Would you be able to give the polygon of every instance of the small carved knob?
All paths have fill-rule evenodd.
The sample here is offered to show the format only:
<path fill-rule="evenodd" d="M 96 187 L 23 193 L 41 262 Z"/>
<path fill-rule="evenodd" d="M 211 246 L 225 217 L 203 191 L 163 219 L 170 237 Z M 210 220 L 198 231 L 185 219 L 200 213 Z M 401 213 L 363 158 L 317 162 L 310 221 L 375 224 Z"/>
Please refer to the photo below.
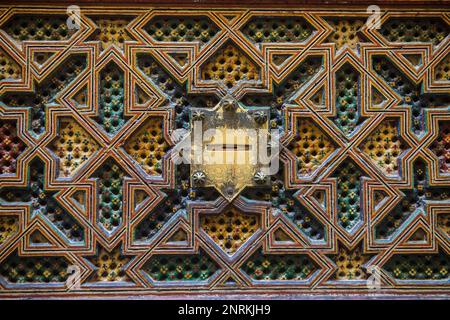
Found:
<path fill-rule="evenodd" d="M 206 174 L 202 171 L 195 171 L 192 176 L 193 182 L 197 185 L 201 185 L 205 183 L 206 181 Z"/>
<path fill-rule="evenodd" d="M 222 101 L 222 105 L 224 109 L 228 111 L 232 111 L 236 110 L 237 106 L 236 102 L 234 100 L 230 99 L 226 99 Z"/>
<path fill-rule="evenodd" d="M 256 111 L 258 112 L 254 112 L 253 115 L 254 120 L 259 124 L 264 124 L 267 120 L 267 116 L 266 112 L 262 111 Z"/>
<path fill-rule="evenodd" d="M 200 110 L 195 110 L 192 115 L 193 120 L 196 121 L 202 121 L 205 117 L 204 112 Z"/>
<path fill-rule="evenodd" d="M 257 171 L 259 172 L 256 172 L 253 178 L 254 180 L 257 184 L 261 184 L 265 182 L 267 177 L 267 175 L 261 171 Z"/>

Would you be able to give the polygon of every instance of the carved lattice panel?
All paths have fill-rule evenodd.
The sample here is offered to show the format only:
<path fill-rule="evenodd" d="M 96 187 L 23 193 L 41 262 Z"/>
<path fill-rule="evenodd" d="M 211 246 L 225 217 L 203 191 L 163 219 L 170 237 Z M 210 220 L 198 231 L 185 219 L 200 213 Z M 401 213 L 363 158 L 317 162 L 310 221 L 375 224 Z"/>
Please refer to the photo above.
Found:
<path fill-rule="evenodd" d="M 142 6 L 122 8 L 81 7 L 79 28 L 68 27 L 66 7 L 0 7 L 0 296 L 69 296 L 89 293 L 137 295 L 186 294 L 383 294 L 448 295 L 450 291 L 450 12 L 443 9 L 381 10 L 380 28 L 368 28 L 366 8 L 341 9 L 320 8 L 284 11 L 236 9 L 161 9 Z M 224 112 L 232 108 L 250 112 L 248 121 L 281 131 L 281 146 L 278 172 L 268 177 L 256 174 L 246 180 L 239 174 L 229 175 L 243 181 L 224 181 L 218 189 L 201 170 L 193 172 L 189 165 L 174 163 L 175 129 L 191 130 L 193 120 L 204 121 L 223 108 Z M 216 182 L 222 173 L 213 168 Z"/>

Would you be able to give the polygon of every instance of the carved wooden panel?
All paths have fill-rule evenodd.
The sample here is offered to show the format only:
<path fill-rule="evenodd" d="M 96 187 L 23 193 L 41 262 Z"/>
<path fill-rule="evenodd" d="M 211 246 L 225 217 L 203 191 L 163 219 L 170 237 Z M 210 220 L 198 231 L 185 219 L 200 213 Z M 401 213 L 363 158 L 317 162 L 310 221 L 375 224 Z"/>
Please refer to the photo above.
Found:
<path fill-rule="evenodd" d="M 0 297 L 109 295 L 266 294 L 450 295 L 450 11 L 424 8 L 381 9 L 380 28 L 369 27 L 367 8 L 296 8 L 286 11 L 274 9 L 161 9 L 143 5 L 123 7 L 81 7 L 78 28 L 74 28 L 64 6 L 0 7 Z M 278 172 L 269 176 L 245 172 L 232 174 L 213 168 L 206 173 L 174 161 L 175 129 L 191 130 L 193 120 L 206 121 L 222 108 L 234 107 L 251 114 L 256 123 L 281 131 Z"/>

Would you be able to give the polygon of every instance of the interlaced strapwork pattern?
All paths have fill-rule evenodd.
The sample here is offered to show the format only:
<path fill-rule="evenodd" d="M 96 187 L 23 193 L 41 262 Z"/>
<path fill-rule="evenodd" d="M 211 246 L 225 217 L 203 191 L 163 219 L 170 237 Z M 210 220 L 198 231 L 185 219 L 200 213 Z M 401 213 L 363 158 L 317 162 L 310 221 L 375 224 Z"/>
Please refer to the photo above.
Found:
<path fill-rule="evenodd" d="M 44 216 L 49 222 L 52 225 L 56 228 L 66 237 L 71 241 L 76 242 L 82 241 L 84 237 L 84 233 L 82 228 L 78 222 L 64 209 L 60 206 L 55 198 L 55 191 L 46 190 L 46 168 L 42 160 L 36 158 L 31 161 L 28 167 L 28 179 L 26 188 L 5 188 L 0 191 L 0 199 L 9 203 L 17 203 L 29 205 L 31 217 L 38 215 Z"/>
<path fill-rule="evenodd" d="M 402 99 L 399 105 L 405 105 L 411 108 L 411 114 L 413 123 L 411 128 L 414 133 L 419 134 L 424 130 L 425 117 L 424 108 L 443 107 L 448 106 L 450 102 L 450 94 L 431 94 L 422 92 L 421 86 L 415 83 L 403 74 L 403 72 L 390 61 L 388 57 L 375 56 L 373 59 L 373 65 L 376 73 L 378 73 L 386 82 Z"/>
<path fill-rule="evenodd" d="M 47 111 L 48 105 L 56 103 L 55 99 L 58 94 L 70 84 L 86 67 L 86 60 L 84 55 L 73 55 L 68 58 L 60 65 L 48 76 L 42 82 L 35 84 L 34 92 L 10 92 L 6 93 L 1 96 L 1 100 L 7 107 L 21 107 L 30 109 L 30 129 L 34 134 L 39 135 L 44 132 L 47 120 Z"/>
<path fill-rule="evenodd" d="M 390 237 L 399 230 L 402 225 L 411 215 L 423 212 L 428 201 L 437 200 L 446 200 L 450 199 L 450 188 L 435 187 L 431 187 L 428 185 L 427 176 L 429 173 L 426 164 L 420 159 L 415 162 L 413 173 L 413 189 L 404 191 L 404 196 L 400 203 L 389 213 L 385 217 L 376 227 L 376 236 L 381 239 L 386 239 Z"/>
<path fill-rule="evenodd" d="M 5 298 L 137 296 L 251 294 L 343 296 L 373 294 L 369 287 L 381 271 L 380 290 L 386 295 L 449 295 L 450 201 L 449 63 L 450 31 L 447 8 L 383 8 L 379 29 L 369 27 L 370 14 L 337 5 L 283 8 L 153 8 L 146 4 L 129 8 L 96 4 L 81 8 L 79 21 L 62 5 L 17 7 L 13 4 L 0 6 L 3 18 L 0 25 L 0 296 Z M 197 134 L 194 123 L 222 130 L 258 129 L 250 134 L 260 140 L 213 142 L 204 134 L 201 147 L 235 157 L 257 151 L 257 163 L 245 164 L 245 170 L 238 164 L 189 164 L 180 157 L 189 154 L 189 139 Z M 226 189 L 238 185 L 233 198 L 225 198 Z M 266 151 L 275 157 L 266 172 Z M 264 144 L 264 129 L 269 128 L 270 145 Z M 279 151 L 275 151 L 277 131 L 280 135 Z"/>
<path fill-rule="evenodd" d="M 210 95 L 202 95 L 198 97 L 194 96 L 188 96 L 185 91 L 182 85 L 169 74 L 164 69 L 151 55 L 145 54 L 137 54 L 137 66 L 145 75 L 151 79 L 152 83 L 164 93 L 170 104 L 174 109 L 176 114 L 175 119 L 175 124 L 177 129 L 189 129 L 189 111 L 192 107 L 199 108 L 211 108 L 215 106 L 217 102 L 217 98 Z"/>
<path fill-rule="evenodd" d="M 284 185 L 280 177 L 274 176 L 271 180 L 271 188 L 249 188 L 243 192 L 242 196 L 254 201 L 262 201 L 270 203 L 270 205 L 274 215 L 281 215 L 290 221 L 312 240 L 323 240 L 325 233 L 324 227 L 316 217 L 309 212 L 309 210 L 299 203 L 295 195 L 295 190 L 287 190 Z"/>
<path fill-rule="evenodd" d="M 154 209 L 147 214 L 144 218 L 137 226 L 133 232 L 134 240 L 138 242 L 147 242 L 151 240 L 175 214 L 185 214 L 187 205 L 191 202 L 197 202 L 212 201 L 217 199 L 218 193 L 215 189 L 207 188 L 197 188 L 190 185 L 189 169 L 186 165 L 180 165 L 177 172 L 176 188 L 173 190 L 162 190 L 167 192 L 166 193 L 164 200 Z"/>
<path fill-rule="evenodd" d="M 285 105 L 291 101 L 303 86 L 315 76 L 321 70 L 323 61 L 321 56 L 310 56 L 301 61 L 297 68 L 293 71 L 279 84 L 274 84 L 273 93 L 269 95 L 260 95 L 248 94 L 243 99 L 244 104 L 248 106 L 270 106 L 270 128 L 284 130 L 283 121 L 283 110 L 285 109 Z"/>

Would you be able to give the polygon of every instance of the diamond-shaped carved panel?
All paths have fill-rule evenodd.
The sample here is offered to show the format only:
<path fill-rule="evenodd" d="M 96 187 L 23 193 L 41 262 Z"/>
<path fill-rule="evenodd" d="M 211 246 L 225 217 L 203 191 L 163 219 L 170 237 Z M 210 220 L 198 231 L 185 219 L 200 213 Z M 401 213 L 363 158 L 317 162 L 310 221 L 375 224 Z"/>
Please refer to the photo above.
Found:
<path fill-rule="evenodd" d="M 260 218 L 254 214 L 246 214 L 234 209 L 230 209 L 218 215 L 212 215 L 206 214 L 200 217 L 200 221 L 201 227 L 209 236 L 216 243 L 228 254 L 231 255 L 239 249 L 260 227 Z"/>

